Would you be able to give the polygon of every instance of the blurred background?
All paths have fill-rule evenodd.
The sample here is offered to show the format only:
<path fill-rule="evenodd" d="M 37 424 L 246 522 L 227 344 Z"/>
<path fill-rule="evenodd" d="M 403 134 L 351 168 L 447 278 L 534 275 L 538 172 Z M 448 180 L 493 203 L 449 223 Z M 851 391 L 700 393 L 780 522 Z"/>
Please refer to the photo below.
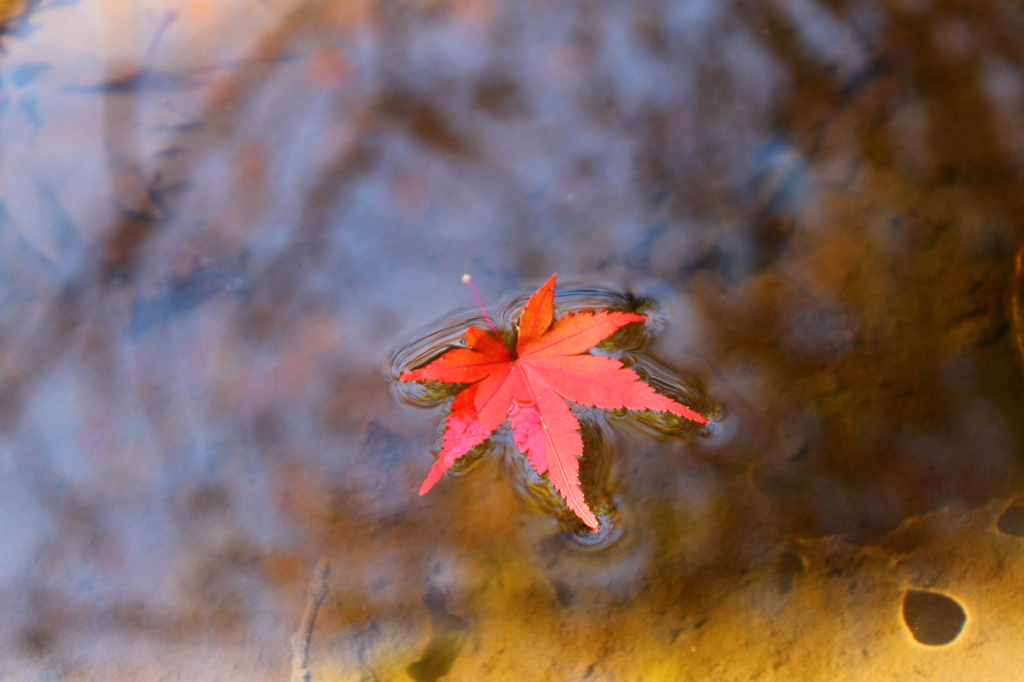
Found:
<path fill-rule="evenodd" d="M 521 0 L 224 0 L 34 0 L 0 3 L 0 428 L 0 680 L 738 680 L 1010 679 L 1024 657 L 1022 393 L 1013 263 L 1024 217 L 1024 7 L 1009 0 L 764 0 Z M 388 358 L 471 308 L 462 273 L 471 272 L 492 310 L 558 272 L 560 284 L 628 293 L 658 302 L 660 331 L 648 355 L 701 387 L 721 415 L 709 436 L 668 441 L 610 424 L 611 484 L 625 532 L 610 546 L 586 552 L 518 497 L 497 457 L 416 497 L 438 439 L 441 410 L 418 410 L 395 399 Z"/>

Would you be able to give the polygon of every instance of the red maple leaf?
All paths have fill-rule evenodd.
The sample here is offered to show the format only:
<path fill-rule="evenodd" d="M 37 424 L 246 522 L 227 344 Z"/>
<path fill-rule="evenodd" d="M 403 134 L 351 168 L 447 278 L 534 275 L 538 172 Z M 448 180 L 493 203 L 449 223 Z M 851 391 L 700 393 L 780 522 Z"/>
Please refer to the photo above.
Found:
<path fill-rule="evenodd" d="M 447 419 L 444 439 L 438 457 L 418 494 L 424 495 L 459 458 L 484 441 L 509 417 L 518 449 L 525 454 L 539 475 L 546 473 L 571 510 L 592 529 L 600 526 L 580 490 L 578 458 L 584 455 L 579 423 L 566 401 L 599 408 L 666 411 L 703 424 L 708 420 L 692 409 L 659 394 L 616 359 L 586 353 L 626 324 L 647 321 L 646 315 L 618 312 L 577 312 L 554 319 L 555 274 L 529 298 L 520 317 L 515 351 L 510 350 L 495 334 L 470 326 L 465 336 L 469 348 L 452 349 L 425 366 L 402 374 L 401 381 L 434 381 L 469 385 L 455 397 Z"/>

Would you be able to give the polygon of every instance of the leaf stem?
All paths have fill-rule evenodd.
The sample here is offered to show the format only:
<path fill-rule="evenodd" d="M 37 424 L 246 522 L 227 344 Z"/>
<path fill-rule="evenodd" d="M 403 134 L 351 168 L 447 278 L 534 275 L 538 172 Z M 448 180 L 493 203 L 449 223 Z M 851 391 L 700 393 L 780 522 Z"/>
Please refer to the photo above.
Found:
<path fill-rule="evenodd" d="M 469 274 L 464 274 L 462 277 L 462 281 L 470 286 L 476 299 L 476 301 L 483 317 L 500 342 L 501 339 L 501 335 L 494 323 L 487 313 L 484 307 L 480 296 L 476 286 Z"/>

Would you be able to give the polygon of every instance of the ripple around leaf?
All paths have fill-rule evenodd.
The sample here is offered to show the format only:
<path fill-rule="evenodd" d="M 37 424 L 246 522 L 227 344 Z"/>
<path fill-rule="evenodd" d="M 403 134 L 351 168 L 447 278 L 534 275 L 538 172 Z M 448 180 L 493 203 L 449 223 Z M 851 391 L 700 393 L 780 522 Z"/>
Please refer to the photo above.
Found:
<path fill-rule="evenodd" d="M 603 410 L 572 404 L 573 411 L 579 420 L 584 443 L 584 455 L 580 464 L 580 479 L 588 502 L 602 521 L 598 530 L 586 529 L 545 475 L 539 475 L 517 449 L 506 423 L 485 442 L 459 460 L 453 471 L 471 471 L 488 452 L 504 453 L 506 474 L 514 487 L 530 508 L 557 519 L 568 542 L 577 548 L 592 551 L 613 546 L 624 533 L 624 525 L 609 488 L 614 450 L 609 439 L 608 422 L 622 422 L 645 436 L 663 440 L 684 439 L 706 432 L 709 427 L 672 414 L 651 411 Z M 655 300 L 597 287 L 559 288 L 555 296 L 555 318 L 580 312 L 601 311 L 636 312 L 649 316 L 648 324 L 629 324 L 595 347 L 593 354 L 616 358 L 635 371 L 659 393 L 705 413 L 713 410 L 697 379 L 685 378 L 663 364 L 641 354 L 662 324 Z M 484 317 L 462 308 L 412 334 L 389 358 L 387 371 L 397 398 L 410 407 L 435 407 L 465 389 L 465 385 L 434 382 L 402 382 L 397 379 L 407 371 L 424 366 L 453 348 L 464 348 L 467 327 L 487 328 Z M 508 348 L 515 347 L 515 326 L 529 296 L 517 295 L 500 306 L 494 319 Z M 438 420 L 435 452 L 444 436 L 445 418 Z"/>
<path fill-rule="evenodd" d="M 564 533 L 565 540 L 569 546 L 575 549 L 590 552 L 600 551 L 613 546 L 621 540 L 625 532 L 625 525 L 617 506 L 610 504 L 595 504 L 593 510 L 600 523 L 598 529 L 591 529 L 579 523 L 575 529 Z"/>
<path fill-rule="evenodd" d="M 400 382 L 397 378 L 410 369 L 424 366 L 449 350 L 466 346 L 463 342 L 466 329 L 470 326 L 486 326 L 483 318 L 462 309 L 416 331 L 391 354 L 387 363 L 387 375 L 391 382 L 392 389 L 399 401 L 414 407 L 434 407 L 459 392 L 463 387 L 459 385 L 434 382 Z"/>
<path fill-rule="evenodd" d="M 673 440 L 678 439 L 687 439 L 696 435 L 709 433 L 714 419 L 709 413 L 717 413 L 717 408 L 711 404 L 696 377 L 685 378 L 676 371 L 649 357 L 630 354 L 624 361 L 646 382 L 652 386 L 657 392 L 685 405 L 689 405 L 701 413 L 709 416 L 709 424 L 700 424 L 688 419 L 669 413 L 646 410 L 633 412 L 627 411 L 623 417 L 624 423 L 635 428 L 648 437 Z"/>
<path fill-rule="evenodd" d="M 587 311 L 609 311 L 636 312 L 649 316 L 649 322 L 644 325 L 629 325 L 598 346 L 603 354 L 617 357 L 622 353 L 641 350 L 646 347 L 655 333 L 663 324 L 656 301 L 604 288 L 559 286 L 555 296 L 555 317 Z M 419 329 L 400 343 L 397 349 L 390 354 L 387 364 L 387 376 L 394 381 L 402 374 L 410 369 L 423 366 L 452 348 L 465 347 L 464 338 L 467 327 L 487 328 L 486 321 L 477 311 L 463 307 Z M 515 338 L 514 327 L 529 296 L 521 293 L 501 305 L 493 317 L 507 345 L 512 345 Z M 400 389 L 399 396 L 403 401 L 416 406 L 430 406 L 443 401 L 443 397 L 437 400 L 432 397 L 418 397 L 417 391 Z"/>

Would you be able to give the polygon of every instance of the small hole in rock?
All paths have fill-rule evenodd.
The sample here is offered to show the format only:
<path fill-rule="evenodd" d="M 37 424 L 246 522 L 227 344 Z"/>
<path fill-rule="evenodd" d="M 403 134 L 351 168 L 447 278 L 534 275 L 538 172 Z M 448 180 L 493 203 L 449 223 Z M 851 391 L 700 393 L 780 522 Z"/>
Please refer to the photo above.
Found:
<path fill-rule="evenodd" d="M 553 580 L 552 583 L 556 592 L 556 598 L 561 605 L 566 608 L 570 607 L 574 599 L 574 592 L 570 586 L 559 580 Z"/>
<path fill-rule="evenodd" d="M 798 555 L 790 551 L 786 551 L 779 556 L 778 563 L 778 580 L 779 590 L 781 594 L 788 594 L 793 587 L 794 583 L 799 576 L 805 573 L 806 567 L 804 560 Z"/>
<path fill-rule="evenodd" d="M 996 524 L 999 531 L 1011 535 L 1019 537 L 1024 537 L 1024 506 L 1014 504 L 1004 510 Z"/>
<path fill-rule="evenodd" d="M 935 646 L 947 644 L 955 640 L 959 635 L 967 619 L 964 609 L 957 601 L 945 595 L 929 591 L 907 590 L 903 602 L 903 614 L 905 622 L 915 640 L 923 644 Z"/>

